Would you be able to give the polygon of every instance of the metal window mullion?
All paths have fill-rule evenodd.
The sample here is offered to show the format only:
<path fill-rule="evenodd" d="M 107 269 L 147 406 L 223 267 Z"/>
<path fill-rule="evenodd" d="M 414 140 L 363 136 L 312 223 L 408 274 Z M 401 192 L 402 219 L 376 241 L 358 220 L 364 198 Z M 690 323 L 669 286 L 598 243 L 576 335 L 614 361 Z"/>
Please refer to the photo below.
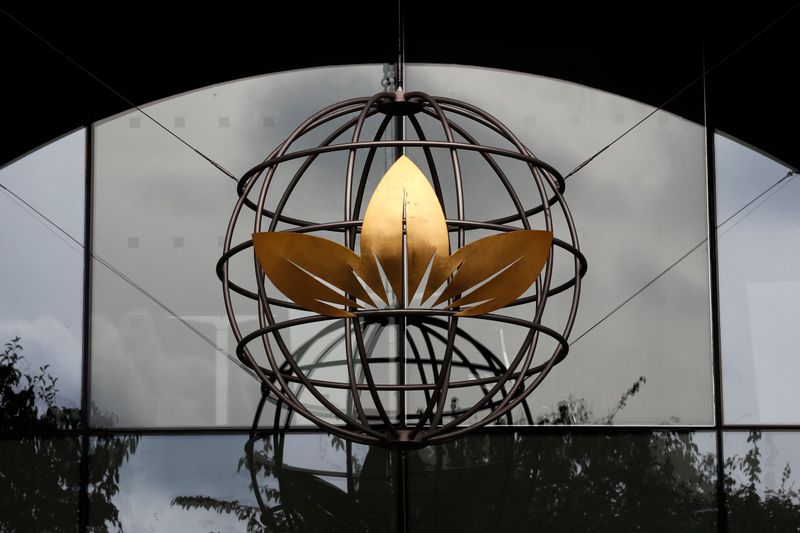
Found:
<path fill-rule="evenodd" d="M 80 422 L 80 477 L 78 519 L 78 528 L 80 532 L 88 531 L 89 521 L 89 484 L 90 420 L 91 334 L 92 282 L 92 263 L 93 207 L 94 133 L 93 126 L 90 121 L 85 128 L 85 163 L 84 230 L 84 250 L 82 338 L 81 403 Z"/>
<path fill-rule="evenodd" d="M 712 360 L 714 404 L 714 418 L 717 461 L 716 465 L 718 530 L 722 532 L 728 532 L 727 498 L 725 492 L 724 417 L 724 400 L 722 386 L 722 362 L 721 349 L 719 291 L 719 273 L 717 227 L 716 184 L 716 175 L 714 141 L 715 130 L 713 116 L 713 107 L 710 96 L 710 88 L 714 85 L 709 81 L 712 75 L 706 71 L 706 49 L 704 40 L 702 47 L 703 89 L 703 98 L 705 129 L 705 149 L 707 196 L 710 311 L 712 346 Z"/>

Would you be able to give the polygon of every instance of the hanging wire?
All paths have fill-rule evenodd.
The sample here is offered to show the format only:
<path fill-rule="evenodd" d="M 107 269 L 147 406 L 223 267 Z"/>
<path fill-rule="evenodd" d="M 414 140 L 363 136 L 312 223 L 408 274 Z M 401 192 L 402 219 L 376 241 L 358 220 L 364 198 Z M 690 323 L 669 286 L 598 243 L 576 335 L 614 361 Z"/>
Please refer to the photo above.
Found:
<path fill-rule="evenodd" d="M 705 77 L 765 32 L 787 16 L 793 11 L 800 6 L 800 2 L 798 2 L 731 52 L 718 61 L 707 70 L 700 75 L 638 121 L 598 151 L 582 162 L 570 172 L 565 175 L 563 179 L 567 179 L 578 172 L 596 158 L 643 123 L 657 112 L 661 110 L 697 83 L 705 79 Z"/>
<path fill-rule="evenodd" d="M 156 119 L 118 91 L 84 67 L 71 57 L 2 8 L 0 6 L 0 12 L 10 19 L 76 67 L 134 108 L 219 170 L 232 180 L 238 181 L 236 177 L 218 163 L 185 140 Z M 565 176 L 565 179 L 575 174 L 644 122 L 654 114 L 673 101 L 695 84 L 704 79 L 706 75 L 713 71 L 800 6 L 798 2 L 717 62 L 680 90 L 598 151 L 586 159 Z M 398 0 L 398 42 L 396 83 L 399 88 L 404 82 L 405 50 L 404 27 L 404 6 L 402 0 Z"/>
<path fill-rule="evenodd" d="M 31 214 L 28 207 L 20 200 L 16 196 L 11 194 L 6 187 L 0 184 L 0 188 L 5 189 L 7 198 L 21 210 L 32 216 L 35 221 L 42 227 L 72 250 L 78 253 L 83 253 L 83 249 L 72 241 L 66 238 L 61 232 L 56 229 L 54 224 L 50 223 L 49 224 L 41 218 L 35 217 Z"/>
<path fill-rule="evenodd" d="M 637 296 L 643 292 L 685 259 L 709 240 L 710 237 L 706 237 L 699 242 L 647 283 L 619 304 L 576 338 L 569 343 L 572 346 L 604 322 Z M 774 189 L 773 194 L 790 183 L 797 173 L 791 169 L 787 174 L 747 203 L 726 219 L 715 227 L 714 231 L 719 229 L 743 211 Z M 736 224 L 751 214 L 764 203 L 762 202 L 752 211 L 740 219 Z"/>
<path fill-rule="evenodd" d="M 164 303 L 106 260 L 92 252 L 88 252 L 82 243 L 59 225 L 6 186 L 0 183 L 0 188 L 15 201 L 21 203 L 30 211 L 24 211 L 35 218 L 34 213 L 52 227 L 80 248 L 79 254 L 86 250 L 91 257 L 111 271 L 115 275 L 127 283 L 170 315 L 176 319 L 221 354 L 224 355 L 257 380 L 254 372 L 244 365 L 234 356 L 218 345 L 194 326 L 171 309 Z"/>
<path fill-rule="evenodd" d="M 76 61 L 16 18 L 0 7 L 1 12 L 33 36 L 77 68 L 131 106 L 172 136 L 223 173 L 231 179 L 238 182 L 238 180 L 234 175 L 208 156 L 192 145 L 125 96 Z"/>
<path fill-rule="evenodd" d="M 397 57 L 396 62 L 396 90 L 404 90 L 405 86 L 405 16 L 403 0 L 398 0 L 397 5 L 398 27 Z"/>
<path fill-rule="evenodd" d="M 799 1 L 736 48 L 672 96 L 610 142 L 585 160 L 565 175 L 565 179 L 575 174 L 643 123 L 713 71 L 800 6 Z M 70 63 L 137 110 L 161 128 L 234 181 L 238 181 L 236 177 L 215 161 L 168 128 L 125 96 L 84 67 L 72 58 L 5 10 L 0 8 L 2 13 Z M 193 326 L 178 316 L 152 295 L 136 284 L 120 271 L 92 253 L 91 256 L 136 288 L 163 309 L 174 316 L 216 349 L 242 366 L 239 361 L 214 343 Z M 708 237 L 692 248 L 666 269 L 606 315 L 599 321 L 570 343 L 574 344 L 615 313 L 622 307 L 655 282 L 708 240 Z M 398 87 L 402 87 L 404 72 L 405 51 L 404 34 L 404 16 L 402 0 L 398 0 L 398 44 L 396 82 Z M 0 184 L 3 189 L 21 201 L 83 248 L 82 244 L 7 188 Z M 746 208 L 769 191 L 772 187 L 741 208 Z M 777 183 L 773 187 L 795 174 L 791 171 Z M 720 228 L 729 218 L 714 229 Z"/>

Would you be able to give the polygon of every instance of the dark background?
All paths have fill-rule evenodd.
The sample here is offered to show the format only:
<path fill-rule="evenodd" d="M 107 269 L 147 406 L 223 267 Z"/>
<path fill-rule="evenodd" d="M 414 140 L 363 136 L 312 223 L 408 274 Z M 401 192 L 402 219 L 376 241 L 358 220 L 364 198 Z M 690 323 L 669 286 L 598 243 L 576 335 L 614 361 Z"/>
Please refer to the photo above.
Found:
<path fill-rule="evenodd" d="M 648 2 L 628 3 L 574 2 L 482 3 L 479 11 L 458 2 L 406 1 L 406 61 L 467 64 L 529 72 L 569 80 L 658 106 L 685 89 L 664 107 L 703 124 L 703 60 L 710 71 L 706 86 L 710 124 L 796 167 L 800 167 L 799 103 L 800 7 L 752 38 L 792 8 L 796 1 L 748 2 L 745 8 L 731 2 Z M 70 130 L 132 107 L 129 103 L 64 58 L 10 18 L 9 14 L 131 101 L 140 104 L 218 82 L 276 71 L 337 64 L 393 62 L 397 48 L 397 3 L 350 1 L 319 4 L 301 2 L 244 4 L 220 3 L 211 9 L 195 4 L 168 7 L 163 3 L 138 3 L 91 6 L 86 3 L 61 3 L 51 6 L 34 2 L 6 5 L 0 15 L 0 44 L 3 52 L 0 85 L 5 131 L 0 148 L 1 165 Z"/>

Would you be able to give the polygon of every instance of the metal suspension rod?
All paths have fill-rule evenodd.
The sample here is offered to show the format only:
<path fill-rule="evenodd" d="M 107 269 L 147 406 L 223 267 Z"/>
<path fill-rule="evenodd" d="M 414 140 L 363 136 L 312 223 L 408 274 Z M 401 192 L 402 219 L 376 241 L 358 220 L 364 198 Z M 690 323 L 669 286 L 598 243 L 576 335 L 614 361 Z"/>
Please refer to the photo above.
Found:
<path fill-rule="evenodd" d="M 398 35 L 397 48 L 396 71 L 395 75 L 396 79 L 396 89 L 402 91 L 404 88 L 405 76 L 404 78 L 405 56 L 405 46 L 404 5 L 403 0 L 398 0 Z"/>

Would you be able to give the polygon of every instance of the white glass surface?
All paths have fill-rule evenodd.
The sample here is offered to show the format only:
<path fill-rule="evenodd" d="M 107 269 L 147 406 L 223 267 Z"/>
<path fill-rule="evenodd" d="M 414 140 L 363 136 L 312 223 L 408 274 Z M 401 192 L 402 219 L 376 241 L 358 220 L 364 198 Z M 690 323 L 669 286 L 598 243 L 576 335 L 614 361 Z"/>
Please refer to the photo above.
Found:
<path fill-rule="evenodd" d="M 646 380 L 612 419 L 615 424 L 708 424 L 713 422 L 712 370 L 708 276 L 706 186 L 704 127 L 660 110 L 568 179 L 565 197 L 576 223 L 581 249 L 589 263 L 571 341 L 601 322 L 596 328 L 572 345 L 567 359 L 555 368 L 528 400 L 534 419 L 550 412 L 560 401 L 583 401 L 593 413 L 588 422 L 600 423 L 617 405 L 622 396 L 642 376 Z M 455 66 L 412 65 L 407 76 L 409 88 L 467 101 L 484 109 L 509 127 L 534 154 L 566 175 L 653 110 L 650 106 L 598 90 L 558 80 L 504 71 Z M 464 185 L 467 219 L 482 220 L 513 213 L 506 194 L 483 166 L 467 160 Z M 513 356 L 525 333 L 520 328 L 488 324 L 482 337 L 485 345 Z M 565 320 L 571 294 L 565 293 L 549 299 L 542 324 L 561 330 Z M 524 205 L 535 205 L 536 190 L 509 167 L 509 176 Z M 564 218 L 554 214 L 556 234 L 564 239 Z M 567 280 L 569 261 L 555 272 L 556 280 Z M 533 229 L 543 229 L 542 217 L 531 217 Z M 615 312 L 616 308 L 658 277 L 656 281 Z M 499 145 L 495 135 L 485 135 L 484 143 Z M 515 316 L 524 311 L 517 309 L 503 312 Z M 523 420 L 521 411 L 513 416 L 515 421 Z"/>
<path fill-rule="evenodd" d="M 73 241 L 7 191 L 0 188 L 0 344 L 4 344 L 13 338 L 20 337 L 24 367 L 18 370 L 31 377 L 41 374 L 39 368 L 49 364 L 45 372 L 56 379 L 56 405 L 69 408 L 80 408 L 82 353 L 84 252 L 82 246 L 84 235 L 85 161 L 86 155 L 84 130 L 79 130 L 52 142 L 0 169 L 0 183 L 34 208 L 78 242 Z"/>
<path fill-rule="evenodd" d="M 200 331 L 206 340 L 140 292 L 107 271 L 95 274 L 93 292 L 92 402 L 119 427 L 186 426 L 246 426 L 251 423 L 260 394 L 259 383 L 207 341 L 235 357 L 235 340 L 227 319 L 215 266 L 222 252 L 222 240 L 237 198 L 235 182 L 136 110 L 105 121 L 95 126 L 95 186 L 94 251 L 178 316 Z M 334 101 L 380 91 L 381 66 L 356 66 L 305 70 L 252 78 L 195 91 L 145 106 L 149 114 L 238 177 L 264 159 L 302 120 Z M 286 214 L 310 218 L 323 207 L 341 206 L 342 187 L 328 179 L 327 169 L 340 170 L 338 153 L 326 158 L 297 192 L 301 201 L 295 201 Z M 232 278 L 255 290 L 251 255 L 243 254 L 232 261 Z M 257 328 L 256 307 L 236 296 L 235 305 L 245 334 Z M 238 226 L 234 244 L 247 239 L 253 227 L 252 212 L 246 212 Z M 301 330 L 293 343 L 291 332 L 286 335 L 289 345 L 298 346 L 309 338 Z M 262 420 L 272 420 L 267 412 Z"/>
<path fill-rule="evenodd" d="M 96 126 L 95 251 L 228 353 L 234 354 L 233 336 L 227 330 L 219 283 L 213 269 L 221 251 L 220 242 L 236 199 L 234 182 L 139 113 L 133 111 Z M 670 267 L 707 236 L 703 127 L 660 111 L 568 180 L 566 197 L 574 216 L 582 248 L 590 265 L 572 338 L 576 338 Z M 711 423 L 712 413 L 707 254 L 702 246 L 574 345 L 567 360 L 558 366 L 531 399 L 534 418 L 569 398 L 582 399 L 600 419 L 641 376 L 647 381 L 614 418 L 615 423 Z M 95 276 L 92 393 L 98 410 L 116 416 L 117 426 L 248 425 L 259 395 L 257 382 L 165 310 L 113 276 Z M 253 78 L 192 92 L 148 106 L 147 111 L 238 177 L 263 158 L 303 120 L 332 101 L 377 93 L 382 70 L 378 66 L 314 69 Z M 574 84 L 534 76 L 475 68 L 413 65 L 408 68 L 408 88 L 468 100 L 504 121 L 535 154 L 565 174 L 653 109 L 645 105 Z M 296 188 L 285 214 L 319 221 L 339 219 L 343 200 L 342 153 L 322 156 Z M 463 157 L 466 217 L 475 220 L 510 214 L 511 203 L 487 176 L 488 168 L 478 157 Z M 514 354 L 525 332 L 492 324 L 469 329 L 485 346 Z M 550 299 L 543 323 L 561 330 L 569 304 L 568 293 Z M 503 167 L 527 206 L 537 193 L 513 162 Z M 366 186 L 365 205 L 383 168 L 391 164 L 391 154 L 383 150 Z M 290 348 L 300 347 L 310 339 L 307 326 L 283 335 Z M 236 311 L 254 330 L 256 307 L 236 298 Z M 274 206 L 291 174 L 282 172 L 267 197 L 267 208 Z M 447 216 L 454 214 L 452 178 L 442 173 Z M 252 267 L 244 257 L 233 260 L 231 268 L 252 284 Z M 248 238 L 253 218 L 246 212 L 237 226 L 235 243 Z M 346 379 L 345 367 L 316 370 L 318 377 Z M 350 395 L 324 390 L 338 407 L 347 409 Z M 486 144 L 497 144 L 497 135 L 472 132 Z M 341 346 L 330 352 L 331 361 L 343 359 Z M 556 231 L 564 231 L 564 218 L 555 214 Z M 320 404 L 307 393 L 301 393 L 314 409 Z M 569 274 L 562 268 L 554 274 L 559 282 Z M 541 227 L 541 217 L 530 218 L 535 227 Z M 475 400 L 469 395 L 461 397 L 462 405 Z M 521 308 L 508 311 L 511 316 L 528 311 Z M 468 241 L 484 234 L 470 231 Z M 393 410 L 392 397 L 384 401 Z"/>
<path fill-rule="evenodd" d="M 800 201 L 800 183 L 795 176 L 787 176 L 788 168 L 757 151 L 722 135 L 715 135 L 718 201 L 720 310 L 724 413 L 726 423 L 774 423 L 797 424 L 799 419 L 796 406 L 800 400 L 796 380 L 800 372 L 800 312 L 797 307 L 800 296 L 800 216 L 797 207 Z"/>

